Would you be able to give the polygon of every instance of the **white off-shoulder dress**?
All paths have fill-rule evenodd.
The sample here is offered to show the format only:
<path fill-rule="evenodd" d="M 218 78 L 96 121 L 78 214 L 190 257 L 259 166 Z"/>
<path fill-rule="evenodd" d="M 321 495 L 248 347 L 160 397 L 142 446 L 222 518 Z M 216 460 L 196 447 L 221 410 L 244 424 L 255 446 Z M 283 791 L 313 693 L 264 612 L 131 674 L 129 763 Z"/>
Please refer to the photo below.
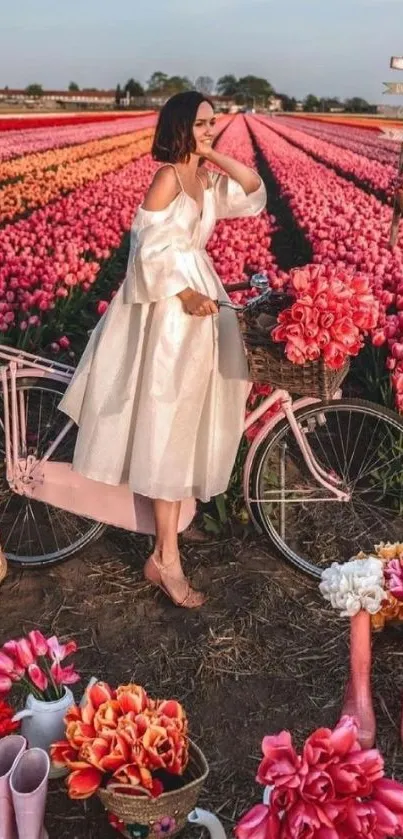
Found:
<path fill-rule="evenodd" d="M 177 294 L 188 287 L 209 295 L 213 299 L 228 299 L 205 248 L 217 219 L 257 215 L 265 208 L 266 194 L 263 181 L 255 192 L 247 195 L 237 182 L 222 174 L 210 174 L 210 187 L 205 189 L 202 213 L 194 200 L 182 189 L 168 207 L 160 211 L 149 211 L 139 207 L 132 226 L 130 250 L 126 278 L 93 332 L 59 408 L 79 425 L 72 469 L 91 479 L 113 485 L 127 483 L 133 492 L 154 499 L 179 500 L 193 497 L 205 501 L 227 489 L 242 432 L 248 384 L 247 365 L 235 312 L 223 308 L 217 316 L 198 317 L 187 315 Z"/>

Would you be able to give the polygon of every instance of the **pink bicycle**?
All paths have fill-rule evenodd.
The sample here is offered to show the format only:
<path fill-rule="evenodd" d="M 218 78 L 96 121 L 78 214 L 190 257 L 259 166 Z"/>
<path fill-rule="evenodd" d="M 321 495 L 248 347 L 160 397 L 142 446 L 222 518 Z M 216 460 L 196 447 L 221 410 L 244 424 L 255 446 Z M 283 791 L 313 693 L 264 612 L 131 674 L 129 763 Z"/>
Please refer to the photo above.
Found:
<path fill-rule="evenodd" d="M 282 556 L 312 576 L 319 577 L 324 566 L 335 559 L 349 558 L 359 550 L 370 551 L 374 544 L 384 540 L 403 541 L 403 479 L 401 465 L 403 450 L 403 422 L 398 415 L 376 404 L 342 397 L 340 391 L 328 403 L 310 397 L 294 399 L 286 390 L 277 389 L 246 418 L 245 430 L 249 429 L 277 402 L 280 408 L 261 428 L 249 449 L 244 466 L 244 496 L 252 521 L 260 532 L 265 532 Z M 74 372 L 73 367 L 1 345 L 0 358 L 5 362 L 1 368 L 0 421 L 0 531 L 4 552 L 10 561 L 31 566 L 55 562 L 69 557 L 100 536 L 107 524 L 137 532 L 153 534 L 152 508 L 148 500 L 132 494 L 127 486 L 116 487 L 89 480 L 71 469 L 77 427 L 56 408 Z M 179 527 L 181 531 L 189 525 L 195 513 L 194 500 L 183 502 Z M 249 284 L 261 289 L 268 279 L 254 276 Z M 219 305 L 239 308 L 226 301 Z M 246 287 L 243 283 L 231 289 Z"/>

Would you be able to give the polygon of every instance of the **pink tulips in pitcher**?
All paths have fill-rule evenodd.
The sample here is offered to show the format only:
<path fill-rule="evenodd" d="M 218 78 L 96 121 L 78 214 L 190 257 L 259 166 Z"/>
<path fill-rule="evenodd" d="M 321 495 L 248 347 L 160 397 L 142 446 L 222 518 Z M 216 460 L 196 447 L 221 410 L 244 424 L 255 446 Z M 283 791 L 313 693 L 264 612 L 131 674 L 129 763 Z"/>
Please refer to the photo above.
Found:
<path fill-rule="evenodd" d="M 77 651 L 76 641 L 72 641 L 62 644 L 55 635 L 46 639 L 39 630 L 32 630 L 27 637 L 6 642 L 0 649 L 0 694 L 8 694 L 15 683 L 37 699 L 46 702 L 58 701 L 64 694 L 65 686 L 76 683 L 81 678 L 75 670 L 73 664 L 64 665 L 64 660 Z"/>

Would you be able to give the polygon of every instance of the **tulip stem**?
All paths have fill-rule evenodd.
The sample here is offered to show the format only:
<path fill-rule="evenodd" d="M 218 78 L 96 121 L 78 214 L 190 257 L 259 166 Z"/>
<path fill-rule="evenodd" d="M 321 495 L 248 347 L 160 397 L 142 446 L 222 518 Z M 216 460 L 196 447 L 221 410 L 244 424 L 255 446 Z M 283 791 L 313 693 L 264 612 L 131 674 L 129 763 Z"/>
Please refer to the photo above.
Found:
<path fill-rule="evenodd" d="M 53 688 L 55 692 L 55 698 L 56 700 L 61 698 L 62 694 L 59 690 L 53 678 L 46 656 L 41 656 L 41 659 L 43 663 L 44 668 L 52 684 Z"/>

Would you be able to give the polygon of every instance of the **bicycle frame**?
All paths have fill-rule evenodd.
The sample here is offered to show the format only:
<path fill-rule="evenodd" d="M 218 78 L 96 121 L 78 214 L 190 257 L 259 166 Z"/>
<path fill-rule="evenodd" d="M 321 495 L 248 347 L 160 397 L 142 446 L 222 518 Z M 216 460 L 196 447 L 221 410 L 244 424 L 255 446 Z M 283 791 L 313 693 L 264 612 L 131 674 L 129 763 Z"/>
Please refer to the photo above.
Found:
<path fill-rule="evenodd" d="M 43 379 L 55 383 L 68 384 L 74 372 L 74 367 L 0 345 L 0 360 L 7 362 L 0 367 L 0 379 L 3 392 L 6 478 L 12 491 L 26 497 L 70 512 L 79 516 L 131 531 L 147 534 L 155 534 L 155 524 L 152 501 L 131 491 L 126 483 L 115 486 L 92 480 L 73 470 L 70 462 L 51 461 L 51 457 L 74 424 L 73 420 L 67 420 L 65 425 L 40 458 L 28 454 L 27 442 L 26 411 L 24 392 L 17 389 L 17 381 L 21 379 Z M 195 499 L 189 498 L 182 501 L 178 529 L 180 533 L 189 526 L 195 515 Z"/>
<path fill-rule="evenodd" d="M 280 402 L 280 409 L 262 429 L 255 439 L 249 451 L 244 471 L 244 490 L 248 485 L 251 467 L 256 452 L 263 440 L 279 421 L 286 417 L 309 470 L 319 485 L 328 490 L 331 494 L 330 500 L 347 501 L 351 498 L 349 494 L 336 486 L 341 483 L 340 478 L 324 470 L 316 460 L 305 436 L 301 429 L 295 416 L 295 411 L 302 407 L 316 403 L 320 404 L 320 400 L 312 399 L 301 399 L 293 403 L 289 392 L 277 388 L 269 397 L 262 402 L 260 406 L 247 417 L 245 424 L 245 432 L 276 403 Z M 278 500 L 267 498 L 263 499 L 252 499 L 256 501 Z M 323 500 L 322 495 L 320 499 L 310 497 L 309 501 Z M 245 490 L 245 496 L 248 501 L 248 492 Z M 283 496 L 282 503 L 287 502 Z M 339 397 L 340 392 L 334 396 Z"/>
<path fill-rule="evenodd" d="M 25 399 L 23 390 L 17 390 L 17 381 L 21 379 L 42 379 L 68 385 L 76 368 L 19 350 L 0 345 L 0 361 L 7 362 L 0 367 L 0 379 L 3 392 L 6 477 L 11 489 L 16 493 L 90 519 L 136 532 L 154 533 L 154 518 L 151 500 L 132 493 L 127 485 L 114 486 L 92 480 L 73 470 L 70 462 L 51 461 L 51 457 L 75 423 L 69 419 L 40 458 L 28 454 Z M 349 501 L 349 495 L 339 487 L 340 479 L 326 472 L 315 459 L 308 442 L 295 417 L 295 410 L 317 400 L 299 400 L 294 404 L 288 392 L 284 390 L 276 390 L 246 418 L 245 430 L 249 429 L 276 402 L 280 403 L 281 408 L 257 436 L 249 452 L 245 466 L 244 478 L 245 496 L 248 505 L 257 499 L 249 499 L 248 494 L 249 475 L 254 455 L 260 443 L 268 433 L 283 417 L 287 419 L 310 472 L 320 486 L 330 493 L 329 501 Z M 195 509 L 195 499 L 186 499 L 182 504 L 179 531 L 186 529 L 194 517 Z M 281 501 L 287 502 L 283 491 Z"/>

